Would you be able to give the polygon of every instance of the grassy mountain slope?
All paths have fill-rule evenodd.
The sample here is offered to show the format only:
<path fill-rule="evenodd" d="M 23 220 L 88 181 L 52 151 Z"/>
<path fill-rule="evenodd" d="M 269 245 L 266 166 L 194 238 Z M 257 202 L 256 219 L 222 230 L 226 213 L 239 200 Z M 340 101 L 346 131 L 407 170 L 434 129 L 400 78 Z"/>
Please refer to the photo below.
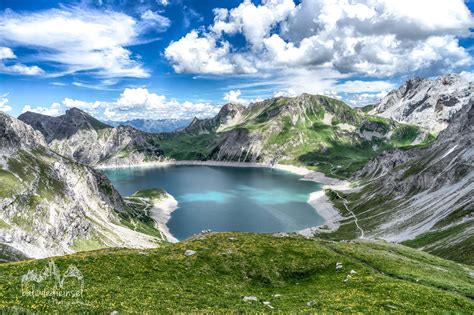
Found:
<path fill-rule="evenodd" d="M 361 236 L 352 214 L 348 212 L 348 207 L 357 218 L 358 224 L 365 232 L 365 237 L 378 238 L 399 242 L 451 259 L 474 265 L 474 154 L 472 139 L 474 131 L 474 103 L 471 101 L 452 117 L 450 125 L 430 145 L 407 150 L 394 150 L 383 154 L 372 160 L 353 178 L 361 184 L 361 190 L 349 193 L 330 192 L 330 197 L 345 217 L 339 230 L 330 236 L 345 239 Z"/>
<path fill-rule="evenodd" d="M 427 134 L 417 127 L 400 124 L 390 120 L 368 115 L 347 105 L 340 101 L 325 96 L 304 94 L 295 98 L 281 97 L 251 104 L 248 108 L 226 105 L 216 117 L 206 120 L 196 120 L 182 132 L 161 135 L 159 142 L 165 156 L 176 159 L 203 160 L 211 159 L 215 160 L 272 163 L 276 162 L 298 165 L 304 165 L 331 175 L 348 177 L 356 170 L 360 169 L 367 161 L 385 150 L 421 142 L 427 139 Z"/>
<path fill-rule="evenodd" d="M 204 235 L 195 239 L 150 250 L 136 250 L 114 249 L 83 253 L 51 259 L 63 273 L 70 264 L 74 264 L 83 275 L 84 289 L 81 297 L 21 296 L 20 277 L 30 270 L 39 271 L 47 265 L 49 260 L 38 260 L 0 265 L 0 310 L 20 312 L 64 312 L 123 313 L 146 312 L 157 313 L 203 311 L 208 312 L 225 311 L 259 312 L 271 311 L 294 312 L 354 312 L 377 313 L 391 311 L 405 313 L 422 312 L 435 313 L 474 313 L 474 270 L 470 267 L 455 263 L 403 246 L 380 242 L 337 242 L 305 239 L 301 237 L 289 237 L 234 233 Z M 184 256 L 186 250 L 197 251 L 193 256 Z M 243 301 L 248 296 L 254 296 L 257 301 Z M 342 264 L 341 268 L 336 268 L 337 263 Z"/>

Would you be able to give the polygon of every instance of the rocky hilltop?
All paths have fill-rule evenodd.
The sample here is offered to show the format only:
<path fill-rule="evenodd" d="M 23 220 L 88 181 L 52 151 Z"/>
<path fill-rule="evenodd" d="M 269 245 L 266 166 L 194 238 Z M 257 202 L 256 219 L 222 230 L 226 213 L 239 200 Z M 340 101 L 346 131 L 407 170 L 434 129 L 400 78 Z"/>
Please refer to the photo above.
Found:
<path fill-rule="evenodd" d="M 201 120 L 196 119 L 183 131 L 168 135 L 161 135 L 160 144 L 166 157 L 175 159 L 228 161 L 272 163 L 284 163 L 310 166 L 331 175 L 349 176 L 353 171 L 361 167 L 372 157 L 389 148 L 427 141 L 428 133 L 417 127 L 398 123 L 392 120 L 373 116 L 352 108 L 340 101 L 324 96 L 304 94 L 294 98 L 280 97 L 254 103 L 246 107 L 240 105 L 226 104 L 215 118 Z"/>
<path fill-rule="evenodd" d="M 422 78 L 415 78 L 407 81 L 399 88 L 391 92 L 385 97 L 369 113 L 401 122 L 417 125 L 428 129 L 433 132 L 437 133 L 446 128 L 454 115 L 458 111 L 469 102 L 474 90 L 474 83 L 466 80 L 459 75 L 453 74 L 449 74 L 433 80 Z"/>
<path fill-rule="evenodd" d="M 452 259 L 473 264 L 474 240 L 474 158 L 473 136 L 474 132 L 474 101 L 472 100 L 451 117 L 449 126 L 441 132 L 436 140 L 427 146 L 408 150 L 395 150 L 384 153 L 372 160 L 360 171 L 355 174 L 354 180 L 363 182 L 361 191 L 341 197 L 344 194 L 334 195 L 334 200 L 345 211 L 344 202 L 354 212 L 360 227 L 364 230 L 366 238 L 379 238 L 399 242 L 405 241 L 409 245 Z M 347 220 L 342 230 L 353 224 L 352 220 Z"/>
<path fill-rule="evenodd" d="M 26 112 L 17 118 L 26 123 L 43 134 L 50 148 L 60 154 L 73 159 L 78 162 L 91 166 L 106 165 L 126 165 L 161 159 L 162 152 L 153 135 L 144 132 L 130 126 L 119 126 L 114 128 L 101 122 L 85 112 L 76 108 L 72 108 L 63 115 L 58 117 L 52 117 L 30 112 Z"/>
<path fill-rule="evenodd" d="M 154 247 L 161 239 L 161 233 L 146 224 L 136 213 L 137 209 L 131 209 L 105 177 L 88 167 L 77 163 L 50 150 L 47 146 L 47 141 L 41 133 L 19 120 L 0 112 L 0 244 L 10 252 L 36 258 L 66 254 L 81 250 L 109 247 Z M 46 123 L 44 128 L 53 128 Z"/>

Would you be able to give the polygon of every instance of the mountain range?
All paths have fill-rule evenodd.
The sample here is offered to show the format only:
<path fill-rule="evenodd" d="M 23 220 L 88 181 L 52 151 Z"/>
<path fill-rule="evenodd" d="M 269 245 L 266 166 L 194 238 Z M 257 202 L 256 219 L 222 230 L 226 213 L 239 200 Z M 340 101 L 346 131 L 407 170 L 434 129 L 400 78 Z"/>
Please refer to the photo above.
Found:
<path fill-rule="evenodd" d="M 254 162 L 272 165 L 277 163 L 301 166 L 353 183 L 350 191 L 339 191 L 334 187 L 328 187 L 326 193 L 341 214 L 339 230 L 315 236 L 335 239 L 378 238 L 407 244 L 460 262 L 473 263 L 472 152 L 472 84 L 455 75 L 448 75 L 434 80 L 414 79 L 388 94 L 380 103 L 365 109 L 352 108 L 341 101 L 324 96 L 304 94 L 296 97 L 277 97 L 245 106 L 227 103 L 214 118 L 195 119 L 184 129 L 168 133 L 148 133 L 129 126 L 112 127 L 75 108 L 56 118 L 29 112 L 22 114 L 18 120 L 2 114 L 0 133 L 2 148 L 1 179 L 3 183 L 1 193 L 0 242 L 33 257 L 72 252 L 81 244 L 88 248 L 116 246 L 154 246 L 165 238 L 144 208 L 152 206 L 150 202 L 141 208 L 121 197 L 106 179 L 90 167 L 133 165 L 170 160 L 198 160 Z M 420 115 L 426 115 L 424 120 L 419 119 Z"/>
<path fill-rule="evenodd" d="M 151 133 L 172 132 L 180 130 L 188 126 L 191 120 L 187 119 L 132 119 L 134 120 L 118 121 L 113 121 L 107 120 L 103 122 L 109 125 L 115 127 L 117 127 L 121 125 L 130 126 L 145 132 Z"/>
<path fill-rule="evenodd" d="M 120 165 L 124 163 L 139 163 L 159 159 L 162 154 L 160 148 L 153 135 L 129 126 L 121 125 L 115 128 L 101 122 L 85 112 L 76 108 L 72 108 L 63 115 L 57 117 L 53 117 L 31 112 L 21 114 L 18 119 L 31 126 L 43 134 L 48 146 L 57 153 L 70 158 L 78 162 L 92 166 L 97 166 L 103 164 L 109 164 Z"/>

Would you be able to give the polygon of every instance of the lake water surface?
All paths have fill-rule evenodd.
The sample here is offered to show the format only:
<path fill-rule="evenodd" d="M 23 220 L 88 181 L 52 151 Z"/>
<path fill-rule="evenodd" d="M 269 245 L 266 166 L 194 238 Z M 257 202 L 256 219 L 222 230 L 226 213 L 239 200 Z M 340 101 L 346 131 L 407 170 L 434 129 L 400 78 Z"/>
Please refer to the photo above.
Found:
<path fill-rule="evenodd" d="M 310 193 L 321 189 L 319 184 L 309 181 L 302 181 L 300 176 L 283 171 L 265 168 L 242 168 L 211 166 L 180 166 L 175 166 L 151 168 L 131 168 L 104 170 L 104 174 L 110 179 L 118 191 L 124 196 L 128 196 L 139 190 L 149 188 L 163 188 L 178 201 L 178 208 L 172 213 L 171 218 L 167 225 L 172 233 L 177 239 L 182 240 L 187 238 L 206 229 L 214 231 L 233 231 L 266 233 L 271 232 L 289 232 L 323 224 L 324 220 L 307 202 Z"/>

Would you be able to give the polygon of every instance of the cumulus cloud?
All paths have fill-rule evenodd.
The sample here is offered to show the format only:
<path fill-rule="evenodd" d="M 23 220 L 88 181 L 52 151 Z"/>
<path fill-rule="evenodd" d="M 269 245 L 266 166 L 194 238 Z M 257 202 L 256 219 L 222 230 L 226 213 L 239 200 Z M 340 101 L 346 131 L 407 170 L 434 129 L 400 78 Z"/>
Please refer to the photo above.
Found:
<path fill-rule="evenodd" d="M 5 112 L 11 111 L 12 109 L 12 107 L 7 104 L 9 100 L 7 99 L 7 95 L 9 94 L 3 94 L 5 95 L 0 95 L 0 111 Z"/>
<path fill-rule="evenodd" d="M 33 112 L 49 116 L 57 116 L 61 115 L 63 111 L 62 112 L 61 104 L 55 102 L 49 107 L 33 107 L 29 105 L 25 105 L 22 110 L 22 113 L 27 112 Z"/>
<path fill-rule="evenodd" d="M 382 92 L 374 93 L 356 93 L 347 95 L 344 99 L 346 102 L 353 106 L 358 107 L 367 105 L 371 104 L 375 104 L 379 102 L 384 97 L 388 94 L 388 91 L 380 91 Z"/>
<path fill-rule="evenodd" d="M 150 26 L 146 23 L 139 23 L 131 17 L 122 13 L 111 11 L 103 11 L 74 7 L 64 7 L 62 8 L 43 11 L 19 13 L 7 10 L 0 13 L 0 42 L 6 43 L 11 47 L 34 47 L 38 52 L 29 58 L 34 60 L 49 63 L 53 66 L 61 65 L 54 74 L 58 75 L 70 73 L 84 72 L 103 77 L 148 77 L 149 73 L 126 47 L 135 43 L 145 28 Z M 163 23 L 165 19 L 150 11 L 144 13 L 144 18 L 150 20 L 159 20 Z M 27 72 L 24 68 L 17 68 L 16 70 Z"/>
<path fill-rule="evenodd" d="M 468 81 L 473 82 L 474 82 L 474 72 L 467 71 L 463 71 L 459 74 Z"/>
<path fill-rule="evenodd" d="M 42 69 L 37 66 L 29 66 L 19 63 L 12 63 L 6 60 L 12 60 L 17 58 L 17 57 L 10 48 L 6 47 L 0 47 L 0 72 L 7 73 L 15 74 L 32 75 L 39 75 L 45 73 Z"/>
<path fill-rule="evenodd" d="M 122 121 L 134 119 L 187 119 L 195 117 L 204 118 L 214 116 L 220 108 L 208 103 L 195 103 L 187 101 L 183 102 L 179 102 L 173 99 L 169 99 L 165 96 L 154 93 L 145 88 L 126 88 L 114 102 L 98 101 L 91 102 L 67 98 L 63 99 L 63 105 L 70 108 L 76 107 L 89 112 L 93 112 L 105 120 Z"/>
<path fill-rule="evenodd" d="M 294 90 L 290 88 L 290 89 L 281 90 L 277 91 L 273 94 L 273 97 L 294 97 L 298 95 Z"/>
<path fill-rule="evenodd" d="M 223 99 L 228 102 L 230 103 L 239 104 L 245 104 L 245 105 L 249 103 L 249 101 L 240 97 L 241 95 L 241 91 L 239 90 L 230 90 L 224 95 Z"/>
<path fill-rule="evenodd" d="M 226 41 L 221 41 L 217 43 L 215 37 L 211 35 L 199 36 L 197 31 L 193 30 L 185 36 L 179 40 L 170 44 L 165 50 L 165 57 L 172 62 L 174 70 L 179 73 L 221 74 L 246 73 L 254 73 L 256 70 L 249 61 L 239 54 L 230 54 L 230 44 Z"/>
<path fill-rule="evenodd" d="M 245 69 L 263 73 L 278 69 L 326 67 L 342 74 L 356 74 L 375 77 L 391 76 L 416 72 L 429 75 L 462 69 L 473 64 L 473 59 L 469 52 L 459 44 L 459 37 L 469 37 L 474 26 L 474 18 L 463 0 L 441 1 L 421 0 L 417 1 L 365 0 L 355 2 L 346 0 L 303 0 L 297 5 L 291 0 L 264 0 L 258 5 L 245 0 L 238 6 L 231 9 L 214 9 L 214 22 L 201 32 L 192 31 L 166 48 L 166 55 L 177 72 L 223 74 L 247 73 L 237 61 L 245 60 Z M 232 46 L 233 36 L 243 36 L 247 45 Z"/>
<path fill-rule="evenodd" d="M 105 102 L 101 102 L 97 101 L 93 102 L 87 102 L 79 100 L 72 99 L 66 97 L 63 101 L 63 103 L 66 107 L 71 108 L 75 107 L 80 109 L 87 110 L 91 110 L 96 109 L 106 104 Z"/>

